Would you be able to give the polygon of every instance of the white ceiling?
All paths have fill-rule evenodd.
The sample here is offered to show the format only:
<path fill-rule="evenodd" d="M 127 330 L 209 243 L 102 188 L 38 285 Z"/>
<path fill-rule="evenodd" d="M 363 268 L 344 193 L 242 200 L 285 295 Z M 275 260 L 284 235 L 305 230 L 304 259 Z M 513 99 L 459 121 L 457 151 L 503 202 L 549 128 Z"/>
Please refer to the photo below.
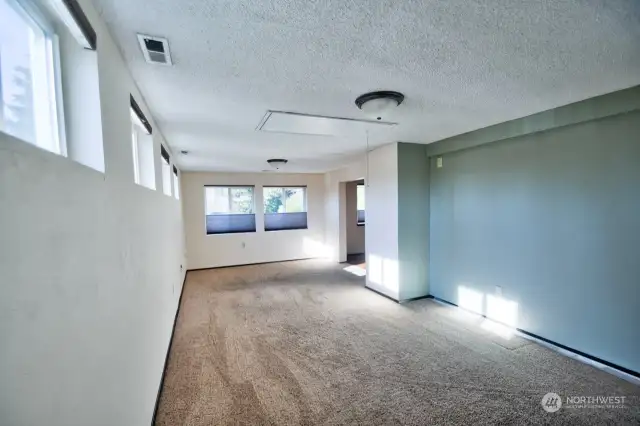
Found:
<path fill-rule="evenodd" d="M 174 152 L 189 150 L 189 155 L 179 157 L 178 164 L 185 170 L 258 171 L 266 169 L 267 158 L 289 158 L 287 171 L 322 172 L 340 167 L 365 151 L 365 137 L 333 137 L 255 131 L 267 110 L 276 110 L 365 119 L 353 102 L 358 95 L 373 90 L 393 90 L 405 93 L 405 101 L 389 119 L 400 124 L 371 133 L 371 147 L 397 141 L 426 143 L 609 92 L 640 84 L 640 2 L 636 0 L 446 0 L 435 1 L 399 0 L 94 0 L 116 39 L 154 117 Z M 169 38 L 174 67 L 155 66 L 145 63 L 136 38 L 137 32 Z"/>

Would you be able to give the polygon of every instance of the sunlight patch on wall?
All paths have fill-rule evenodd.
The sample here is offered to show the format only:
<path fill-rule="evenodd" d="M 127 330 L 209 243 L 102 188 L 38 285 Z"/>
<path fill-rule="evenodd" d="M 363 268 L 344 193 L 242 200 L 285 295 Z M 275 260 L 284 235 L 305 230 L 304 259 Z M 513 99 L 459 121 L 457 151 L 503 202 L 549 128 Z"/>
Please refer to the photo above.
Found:
<path fill-rule="evenodd" d="M 369 270 L 369 281 L 387 289 L 397 294 L 399 290 L 399 282 L 398 278 L 399 270 L 397 261 L 392 259 L 382 258 L 380 256 L 372 254 L 370 255 L 367 263 L 367 267 Z"/>
<path fill-rule="evenodd" d="M 370 255 L 366 265 L 369 269 L 369 279 L 372 283 L 382 285 L 383 280 L 382 275 L 382 259 L 378 256 L 374 255 Z"/>
<path fill-rule="evenodd" d="M 506 299 L 500 296 L 488 294 L 487 295 L 463 285 L 458 286 L 458 306 L 463 309 L 487 317 L 481 322 L 480 327 L 497 335 L 508 340 L 515 333 L 518 320 L 518 303 L 514 301 Z"/>
<path fill-rule="evenodd" d="M 493 295 L 487 295 L 486 300 L 486 316 L 496 321 L 511 327 L 515 327 L 517 325 L 518 309 L 518 303 Z"/>
<path fill-rule="evenodd" d="M 332 249 L 325 244 L 305 236 L 303 240 L 303 250 L 305 254 L 310 257 L 320 257 L 331 258 L 333 254 Z"/>
<path fill-rule="evenodd" d="M 458 286 L 458 306 L 469 311 L 480 314 L 484 314 L 484 295 L 477 291 L 469 288 L 465 286 Z"/>

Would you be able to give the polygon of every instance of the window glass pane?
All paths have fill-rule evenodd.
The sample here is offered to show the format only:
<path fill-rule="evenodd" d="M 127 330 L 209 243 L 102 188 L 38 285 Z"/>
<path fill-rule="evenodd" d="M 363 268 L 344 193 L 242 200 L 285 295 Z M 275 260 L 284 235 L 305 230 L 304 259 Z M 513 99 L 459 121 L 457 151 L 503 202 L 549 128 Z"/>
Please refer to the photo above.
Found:
<path fill-rule="evenodd" d="M 33 80 L 31 65 L 36 58 L 33 57 L 33 44 L 43 37 L 42 31 L 31 25 L 17 7 L 4 0 L 0 0 L 0 92 L 2 103 L 0 111 L 0 124 L 3 131 L 28 142 L 36 144 L 36 137 Z"/>
<path fill-rule="evenodd" d="M 363 185 L 357 185 L 357 210 L 365 210 L 365 186 Z"/>
<path fill-rule="evenodd" d="M 152 190 L 156 190 L 155 159 L 153 145 L 153 139 L 151 135 L 147 133 L 139 123 L 132 109 L 130 109 L 130 113 L 132 130 L 132 144 L 133 154 L 134 176 L 135 182 Z M 163 172 L 163 187 L 165 184 L 165 175 Z M 167 170 L 170 171 L 170 166 L 166 165 Z"/>
<path fill-rule="evenodd" d="M 174 195 L 176 199 L 180 199 L 180 191 L 179 180 L 178 175 L 174 174 L 173 177 L 174 191 Z"/>
<path fill-rule="evenodd" d="M 282 201 L 282 188 L 264 188 L 263 191 L 264 199 L 265 213 L 282 213 L 284 210 L 284 205 Z"/>
<path fill-rule="evenodd" d="M 285 203 L 285 211 L 288 213 L 306 212 L 305 188 L 284 188 L 284 192 L 286 200 Z"/>
<path fill-rule="evenodd" d="M 231 214 L 253 214 L 253 187 L 205 187 L 206 203 L 206 215 Z"/>
<path fill-rule="evenodd" d="M 207 215 L 218 214 L 225 214 L 229 213 L 230 209 L 229 196 L 229 188 L 219 187 L 205 187 L 206 202 L 206 206 L 205 211 Z"/>
<path fill-rule="evenodd" d="M 22 7 L 14 0 L 0 0 L 0 129 L 20 139 L 59 154 L 64 153 L 61 147 L 57 116 L 56 81 L 54 74 L 53 59 L 54 47 L 51 38 Z"/>
<path fill-rule="evenodd" d="M 277 213 L 289 213 L 306 212 L 306 188 L 302 187 L 286 187 L 282 188 L 268 187 L 263 188 L 264 204 L 264 211 L 266 214 Z"/>
<path fill-rule="evenodd" d="M 131 132 L 132 154 L 133 163 L 134 179 L 134 183 L 140 184 L 139 162 L 138 153 L 138 140 L 137 135 L 136 126 L 132 124 Z"/>
<path fill-rule="evenodd" d="M 248 188 L 230 188 L 231 204 L 231 213 L 238 214 L 253 214 L 253 188 Z"/>
<path fill-rule="evenodd" d="M 162 173 L 163 187 L 163 191 L 165 195 L 171 196 L 171 169 L 170 164 L 166 162 L 166 161 L 163 157 L 162 160 Z"/>

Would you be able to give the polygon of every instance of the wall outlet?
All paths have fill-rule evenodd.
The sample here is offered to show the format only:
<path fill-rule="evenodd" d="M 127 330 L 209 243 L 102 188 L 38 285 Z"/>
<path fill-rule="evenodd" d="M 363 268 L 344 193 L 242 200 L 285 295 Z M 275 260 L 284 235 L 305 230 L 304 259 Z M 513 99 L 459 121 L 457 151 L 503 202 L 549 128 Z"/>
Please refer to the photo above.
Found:
<path fill-rule="evenodd" d="M 497 296 L 502 296 L 502 287 L 500 286 L 495 286 L 495 292 Z"/>
<path fill-rule="evenodd" d="M 437 161 L 436 159 L 437 164 L 437 168 L 442 168 L 443 166 L 443 158 L 441 157 L 437 157 Z"/>

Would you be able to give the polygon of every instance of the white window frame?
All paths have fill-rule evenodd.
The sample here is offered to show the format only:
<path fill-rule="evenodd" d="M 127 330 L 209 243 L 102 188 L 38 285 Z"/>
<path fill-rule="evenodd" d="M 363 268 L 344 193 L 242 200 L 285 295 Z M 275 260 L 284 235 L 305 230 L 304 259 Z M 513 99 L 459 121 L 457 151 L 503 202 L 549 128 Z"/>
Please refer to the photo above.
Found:
<path fill-rule="evenodd" d="M 26 142 L 59 155 L 67 157 L 67 151 L 63 102 L 59 40 L 52 21 L 41 8 L 41 7 L 31 0 L 2 0 L 11 6 L 25 20 L 26 24 L 33 27 L 42 32 L 44 40 L 40 47 L 41 51 L 37 55 L 31 52 L 32 60 L 30 70 L 32 77 L 32 85 L 46 85 L 44 92 L 33 89 L 34 96 L 46 94 L 46 99 L 34 99 L 35 140 Z M 45 131 L 42 123 L 46 120 L 48 129 Z M 4 108 L 1 99 L 0 107 Z M 38 47 L 31 45 L 32 49 Z M 35 59 L 40 63 L 34 63 Z"/>

